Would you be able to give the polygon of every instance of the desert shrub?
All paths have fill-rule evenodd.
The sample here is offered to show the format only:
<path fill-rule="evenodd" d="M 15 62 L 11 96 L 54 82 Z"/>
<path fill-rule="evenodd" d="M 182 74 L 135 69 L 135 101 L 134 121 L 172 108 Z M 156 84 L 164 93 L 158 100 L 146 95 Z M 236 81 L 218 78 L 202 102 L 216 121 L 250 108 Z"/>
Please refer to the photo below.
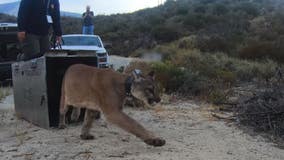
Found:
<path fill-rule="evenodd" d="M 196 69 L 190 68 L 179 67 L 175 65 L 167 63 L 159 62 L 160 63 L 156 63 L 152 64 L 153 69 L 156 71 L 157 75 L 157 79 L 166 92 L 170 93 L 171 92 L 176 92 L 180 93 L 184 95 L 192 95 L 196 96 L 203 95 L 209 95 L 213 90 L 214 92 L 216 86 L 221 86 L 219 85 L 225 83 L 232 84 L 230 83 L 235 83 L 236 79 L 236 77 L 234 73 L 227 71 L 222 71 L 214 76 L 216 78 L 210 77 L 213 76 L 209 74 Z M 225 88 L 226 85 L 222 86 Z M 213 71 L 218 72 L 214 70 L 213 68 Z M 208 70 L 210 69 L 205 69 Z"/>
<path fill-rule="evenodd" d="M 177 10 L 177 14 L 180 15 L 186 15 L 188 13 L 189 9 L 187 6 L 180 6 Z"/>
<path fill-rule="evenodd" d="M 216 62 L 216 58 L 213 56 L 206 53 L 202 53 L 198 50 L 178 50 L 180 51 L 176 54 L 172 54 L 169 61 L 173 64 L 179 67 L 184 67 L 191 70 L 207 77 L 210 78 L 214 79 L 217 78 L 216 73 L 216 72 L 220 67 Z"/>
<path fill-rule="evenodd" d="M 250 42 L 245 46 L 241 48 L 240 47 L 239 55 L 241 58 L 248 59 L 259 59 L 270 58 L 276 61 L 283 63 L 284 61 L 284 55 L 283 53 L 284 49 L 281 42 L 278 42 L 281 44 L 274 43 L 276 42 L 266 41 L 260 41 L 255 40 Z"/>
<path fill-rule="evenodd" d="M 194 49 L 196 46 L 196 36 L 190 36 L 188 37 L 183 38 L 179 40 L 178 41 L 178 47 L 181 49 Z"/>
<path fill-rule="evenodd" d="M 214 24 L 218 23 L 220 18 L 217 16 L 209 14 L 197 13 L 190 12 L 181 20 L 183 20 L 183 24 L 188 28 L 192 30 L 200 30 L 200 29 L 209 27 L 213 25 Z"/>
<path fill-rule="evenodd" d="M 273 86 L 255 89 L 254 94 L 248 97 L 242 97 L 240 102 L 235 108 L 235 114 L 239 123 L 243 125 L 248 126 L 258 132 L 269 133 L 269 139 L 270 138 L 274 138 L 278 137 L 283 139 L 284 131 L 284 127 L 283 123 L 284 119 L 284 99 L 283 85 L 273 85 Z"/>
<path fill-rule="evenodd" d="M 144 74 L 147 74 L 152 71 L 151 64 L 147 62 L 143 61 L 135 61 L 131 62 L 124 70 L 124 73 L 129 74 L 134 70 L 137 69 L 142 70 L 140 71 Z"/>
<path fill-rule="evenodd" d="M 202 14 L 195 13 L 193 14 L 194 13 L 189 13 L 186 17 L 184 21 L 184 25 L 185 25 L 194 29 L 198 29 L 202 28 L 206 25 L 205 16 Z"/>
<path fill-rule="evenodd" d="M 158 40 L 159 41 L 166 42 L 170 42 L 175 40 L 178 39 L 179 35 L 178 31 L 174 28 L 169 27 L 165 26 L 156 26 L 158 27 L 154 27 L 151 32 L 153 34 L 154 38 Z"/>
<path fill-rule="evenodd" d="M 274 76 L 275 74 L 275 70 L 278 65 L 277 63 L 271 60 L 264 61 L 260 62 L 249 61 L 243 60 L 235 60 L 235 72 L 237 76 L 240 81 L 250 81 L 254 79 L 263 80 L 268 80 Z"/>
<path fill-rule="evenodd" d="M 176 53 L 171 55 L 169 59 L 167 59 L 165 63 L 158 63 L 154 64 L 154 69 L 161 75 L 159 80 L 166 89 L 168 91 L 172 91 L 179 92 L 183 94 L 192 95 L 208 94 L 209 89 L 216 83 L 226 83 L 230 84 L 235 83 L 236 79 L 237 79 L 234 73 L 225 69 L 225 64 L 223 65 L 218 64 L 219 57 L 208 54 L 202 53 L 197 50 L 192 50 L 176 49 Z M 168 49 L 163 50 L 168 52 Z M 173 44 L 169 46 L 174 46 Z"/>
<path fill-rule="evenodd" d="M 246 13 L 247 15 L 252 16 L 254 17 L 259 15 L 260 11 L 255 5 L 256 4 L 254 4 L 250 2 L 246 2 L 242 3 L 238 5 L 234 8 L 234 11 L 239 11 L 239 12 L 241 11 Z"/>
<path fill-rule="evenodd" d="M 279 64 L 278 64 L 272 60 L 258 61 L 245 60 L 234 57 L 231 57 L 223 53 L 205 53 L 195 49 L 190 49 L 191 46 L 187 48 L 187 38 L 185 38 L 166 45 L 158 45 L 152 52 L 162 53 L 164 59 L 160 62 L 149 63 L 143 62 L 137 62 L 129 64 L 128 70 L 132 70 L 136 68 L 140 69 L 146 73 L 153 69 L 156 73 L 156 80 L 158 81 L 160 88 L 169 93 L 175 92 L 183 95 L 198 96 L 204 97 L 210 102 L 217 104 L 219 104 L 227 101 L 227 94 L 225 91 L 237 84 L 245 82 L 250 82 L 255 80 L 267 82 L 275 76 L 275 70 Z M 184 43 L 182 48 L 180 47 L 181 43 Z M 189 44 L 191 44 L 191 39 L 189 39 Z M 140 50 L 141 54 L 143 54 L 143 50 Z M 149 53 L 149 49 L 145 52 Z"/>
<path fill-rule="evenodd" d="M 224 90 L 216 89 L 215 90 L 211 90 L 213 91 L 209 93 L 208 100 L 213 103 L 217 105 L 222 103 L 226 102 L 228 98 L 227 95 L 222 91 Z"/>
<path fill-rule="evenodd" d="M 223 52 L 228 53 L 233 48 L 228 40 L 222 36 L 214 35 L 216 36 L 202 36 L 198 37 L 196 43 L 196 47 L 200 49 L 201 51 L 206 52 Z"/>
<path fill-rule="evenodd" d="M 203 13 L 201 14 L 207 13 L 205 12 L 209 9 L 205 6 L 203 5 L 199 5 L 195 7 L 194 10 L 195 13 Z"/>
<path fill-rule="evenodd" d="M 219 3 L 220 4 L 215 4 L 213 7 L 213 14 L 218 15 L 222 15 L 226 14 L 229 10 L 226 6 L 226 5 Z"/>
<path fill-rule="evenodd" d="M 239 55 L 241 58 L 250 59 L 258 59 L 266 57 L 271 57 L 269 56 L 275 52 L 275 47 L 274 47 L 272 42 L 266 42 L 252 41 L 254 42 L 249 42 L 246 46 L 240 49 Z"/>
<path fill-rule="evenodd" d="M 157 63 L 153 63 L 152 66 L 153 70 L 157 73 L 156 78 L 157 81 L 159 81 L 160 85 L 164 88 L 166 92 L 176 92 L 182 85 L 183 80 L 184 82 L 184 77 L 185 73 L 183 69 L 181 68 L 179 68 L 171 64 L 167 63 L 159 62 L 155 62 Z"/>
<path fill-rule="evenodd" d="M 205 77 L 196 72 L 194 72 L 190 70 L 187 70 L 184 72 L 183 79 L 180 83 L 183 84 L 178 88 L 178 92 L 186 95 L 190 95 L 197 96 L 203 94 L 205 94 L 210 86 L 209 82 L 208 84 L 208 79 Z"/>
<path fill-rule="evenodd" d="M 258 67 L 257 65 L 258 71 L 258 77 L 263 79 L 267 81 L 274 76 L 275 76 L 277 65 L 278 67 L 278 64 L 271 60 L 267 60 L 261 63 L 258 63 Z"/>
<path fill-rule="evenodd" d="M 62 25 L 62 29 L 64 34 L 76 34 L 76 33 L 78 34 L 82 32 L 82 20 L 79 18 L 66 17 L 62 17 L 61 19 Z"/>
<path fill-rule="evenodd" d="M 216 71 L 216 75 L 218 79 L 219 80 L 221 81 L 225 84 L 230 85 L 235 83 L 237 79 L 237 77 L 235 73 L 231 71 L 227 70 L 218 70 Z"/>
<path fill-rule="evenodd" d="M 223 60 L 221 60 L 224 65 L 224 68 L 226 68 L 225 72 L 223 72 L 223 75 L 229 74 L 227 76 L 220 78 L 224 80 L 226 79 L 230 81 L 228 82 L 233 82 L 228 79 L 234 80 L 232 79 L 234 79 L 240 82 L 241 81 L 251 81 L 254 79 L 260 80 L 269 79 L 273 77 L 275 73 L 275 69 L 278 65 L 277 63 L 271 60 L 262 61 L 256 62 L 258 61 L 254 61 L 240 60 L 241 59 L 227 57 L 227 63 Z"/>
<path fill-rule="evenodd" d="M 244 81 L 251 81 L 254 79 L 265 80 L 269 79 L 275 75 L 275 69 L 279 64 L 272 60 L 262 60 L 260 61 L 244 60 L 232 57 L 222 53 L 204 53 L 198 50 L 194 49 L 185 49 L 180 47 L 182 41 L 182 47 L 186 48 L 187 44 L 184 42 L 184 38 L 182 40 L 163 46 L 156 47 L 156 51 L 164 55 L 164 61 L 177 67 L 181 68 L 185 68 L 185 70 L 190 70 L 194 73 L 198 73 L 199 75 L 207 78 L 208 79 L 216 80 L 228 84 L 233 84 L 237 82 Z"/>
<path fill-rule="evenodd" d="M 173 55 L 174 55 L 180 52 L 181 49 L 177 49 L 176 47 L 176 43 L 169 43 L 166 45 L 158 45 L 152 50 L 155 51 L 157 53 L 161 53 L 164 61 L 170 60 L 172 56 Z"/>

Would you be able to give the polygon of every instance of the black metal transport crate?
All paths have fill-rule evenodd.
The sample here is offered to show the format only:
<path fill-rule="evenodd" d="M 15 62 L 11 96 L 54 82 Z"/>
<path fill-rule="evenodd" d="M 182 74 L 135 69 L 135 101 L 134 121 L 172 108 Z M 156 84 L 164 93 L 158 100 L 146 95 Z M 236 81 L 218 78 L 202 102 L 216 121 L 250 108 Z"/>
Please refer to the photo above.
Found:
<path fill-rule="evenodd" d="M 81 56 L 75 55 L 71 56 L 45 56 L 35 59 L 29 61 L 13 63 L 12 67 L 13 85 L 16 115 L 32 123 L 41 127 L 46 128 L 54 127 L 58 126 L 59 118 L 59 109 L 61 90 L 61 85 L 64 74 L 68 67 L 74 64 L 86 64 L 92 66 L 97 66 L 97 56 Z"/>

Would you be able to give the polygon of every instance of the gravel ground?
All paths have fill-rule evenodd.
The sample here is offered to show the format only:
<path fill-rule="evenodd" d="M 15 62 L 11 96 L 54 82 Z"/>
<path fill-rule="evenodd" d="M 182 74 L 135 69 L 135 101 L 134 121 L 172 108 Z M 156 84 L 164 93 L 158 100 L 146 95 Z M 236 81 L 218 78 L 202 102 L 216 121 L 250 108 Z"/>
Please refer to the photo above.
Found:
<path fill-rule="evenodd" d="M 129 108 L 125 108 L 125 112 L 137 120 L 150 130 L 167 140 L 167 144 L 164 147 L 156 148 L 148 146 L 135 137 L 106 122 L 104 117 L 93 124 L 92 132 L 96 138 L 90 141 L 84 141 L 79 138 L 81 128 L 81 124 L 68 126 L 65 130 L 52 129 L 48 130 L 37 127 L 25 121 L 16 118 L 13 107 L 13 96 L 8 96 L 0 106 L 0 159 L 7 160 L 37 159 L 42 160 L 68 160 L 73 159 L 84 160 L 88 159 L 103 160 L 114 160 L 118 159 L 127 160 L 284 160 L 284 151 L 267 142 L 259 136 L 251 136 L 243 132 L 233 125 L 222 121 L 218 121 L 210 116 L 211 115 L 207 105 L 197 105 L 193 102 L 189 101 L 179 101 L 172 103 L 158 105 L 154 110 L 145 110 Z"/>
<path fill-rule="evenodd" d="M 232 124 L 217 120 L 212 117 L 207 105 L 203 104 L 198 105 L 191 101 L 177 101 L 159 105 L 153 110 L 144 110 L 132 108 L 125 108 L 125 112 L 141 123 L 148 129 L 160 136 L 164 138 L 167 142 L 165 146 L 158 148 L 148 146 L 139 139 L 112 125 L 106 122 L 104 117 L 93 124 L 92 133 L 96 138 L 90 141 L 84 141 L 79 138 L 81 128 L 81 124 L 75 125 L 69 125 L 67 129 L 62 130 L 54 129 L 42 129 L 16 117 L 14 109 L 13 96 L 9 96 L 0 103 L 0 160 L 103 160 L 186 160 L 284 160 L 284 151 L 274 146 L 274 144 L 267 142 L 260 136 L 251 136 L 240 130 Z M 110 56 L 110 63 L 114 64 L 114 68 L 117 69 L 121 66 L 126 66 L 134 59 L 130 58 L 123 58 L 115 56 Z"/>

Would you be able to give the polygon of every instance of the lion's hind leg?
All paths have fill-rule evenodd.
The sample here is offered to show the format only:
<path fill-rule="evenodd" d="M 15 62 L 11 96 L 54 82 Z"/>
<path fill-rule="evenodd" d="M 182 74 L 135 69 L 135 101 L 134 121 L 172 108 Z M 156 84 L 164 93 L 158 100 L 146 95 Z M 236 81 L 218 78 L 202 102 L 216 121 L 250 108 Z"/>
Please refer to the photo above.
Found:
<path fill-rule="evenodd" d="M 66 127 L 66 121 L 65 123 L 66 119 L 66 114 L 69 108 L 70 107 L 66 104 L 65 99 L 63 94 L 61 97 L 60 106 L 59 114 L 60 112 L 59 123 L 58 128 L 61 129 L 67 128 Z"/>
<path fill-rule="evenodd" d="M 80 134 L 81 139 L 86 140 L 94 139 L 94 136 L 90 134 L 90 130 L 92 126 L 93 122 L 96 117 L 96 115 L 97 111 L 92 110 L 88 109 L 86 109 L 85 114 L 83 125 L 81 132 L 81 136 Z"/>

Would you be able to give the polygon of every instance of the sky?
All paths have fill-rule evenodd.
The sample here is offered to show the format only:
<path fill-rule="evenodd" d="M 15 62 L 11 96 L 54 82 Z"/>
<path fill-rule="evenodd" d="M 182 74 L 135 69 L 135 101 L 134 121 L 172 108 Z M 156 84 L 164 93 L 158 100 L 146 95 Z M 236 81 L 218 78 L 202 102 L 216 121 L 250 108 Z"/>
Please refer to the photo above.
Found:
<path fill-rule="evenodd" d="M 59 0 L 61 5 L 61 10 L 65 11 L 81 13 L 84 12 L 87 5 L 90 5 L 92 10 L 97 14 L 108 14 L 123 13 L 127 13 L 139 10 L 140 9 L 152 7 L 156 6 L 160 3 L 166 1 L 164 0 Z M 18 1 L 20 0 L 0 0 L 0 4 L 5 3 Z"/>

